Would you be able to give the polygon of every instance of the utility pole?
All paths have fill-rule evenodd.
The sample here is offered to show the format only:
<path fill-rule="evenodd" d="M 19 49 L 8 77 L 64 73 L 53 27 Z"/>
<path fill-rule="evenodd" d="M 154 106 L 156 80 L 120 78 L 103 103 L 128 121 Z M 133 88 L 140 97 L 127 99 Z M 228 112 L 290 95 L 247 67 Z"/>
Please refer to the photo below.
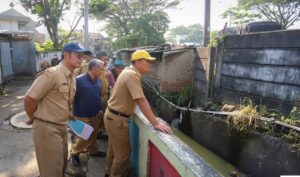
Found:
<path fill-rule="evenodd" d="M 84 34 L 85 48 L 87 48 L 88 50 L 89 46 L 89 34 L 88 25 L 89 27 L 88 22 L 88 0 L 84 0 Z"/>
<path fill-rule="evenodd" d="M 211 1 L 209 0 L 205 0 L 205 5 L 204 14 L 205 12 L 204 16 L 205 14 L 204 25 L 204 47 L 207 47 L 209 43 L 210 39 L 210 17 Z"/>

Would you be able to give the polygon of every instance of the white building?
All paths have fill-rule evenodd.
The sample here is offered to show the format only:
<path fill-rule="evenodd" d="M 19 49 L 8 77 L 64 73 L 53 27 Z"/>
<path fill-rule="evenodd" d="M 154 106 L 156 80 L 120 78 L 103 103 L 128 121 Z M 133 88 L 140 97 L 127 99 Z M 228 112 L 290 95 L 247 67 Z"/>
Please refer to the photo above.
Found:
<path fill-rule="evenodd" d="M 8 10 L 1 13 L 0 14 L 0 32 L 19 33 L 25 32 L 27 33 L 31 33 L 32 35 L 33 40 L 36 42 L 44 42 L 45 40 L 45 34 L 42 34 L 38 32 L 35 30 L 36 26 L 37 23 L 19 12 L 12 8 Z"/>

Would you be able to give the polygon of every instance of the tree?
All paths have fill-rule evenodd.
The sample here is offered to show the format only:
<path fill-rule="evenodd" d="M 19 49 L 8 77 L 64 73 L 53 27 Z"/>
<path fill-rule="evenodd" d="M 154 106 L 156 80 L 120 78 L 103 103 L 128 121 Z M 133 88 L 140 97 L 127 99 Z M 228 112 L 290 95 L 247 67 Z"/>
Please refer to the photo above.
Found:
<path fill-rule="evenodd" d="M 253 13 L 244 9 L 245 8 L 237 7 L 232 7 L 223 13 L 222 16 L 224 18 L 229 18 L 229 26 L 230 28 L 231 24 L 239 25 L 248 23 L 257 19 L 262 18 L 260 14 Z"/>
<path fill-rule="evenodd" d="M 160 44 L 165 42 L 164 37 L 164 35 L 168 27 L 169 20 L 166 13 L 162 12 L 157 12 L 153 14 L 145 14 L 140 17 L 135 21 L 134 21 L 129 24 L 129 28 L 132 29 L 132 34 L 136 34 L 139 38 L 139 44 L 137 45 L 155 45 Z"/>
<path fill-rule="evenodd" d="M 228 9 L 223 15 L 224 18 L 229 17 L 229 15 L 237 22 L 243 22 L 243 19 L 249 19 L 245 21 L 247 21 L 261 18 L 266 20 L 273 21 L 277 22 L 282 25 L 283 28 L 286 29 L 288 28 L 295 23 L 295 22 L 300 20 L 300 1 L 298 0 L 254 0 L 250 1 L 246 0 L 239 0 L 238 3 L 238 7 L 234 8 Z"/>
<path fill-rule="evenodd" d="M 115 0 L 111 1 L 105 0 L 89 0 L 89 6 L 90 12 L 93 16 L 99 20 L 103 20 L 107 22 L 106 30 L 111 37 L 120 40 L 122 44 L 125 44 L 127 40 L 132 42 L 129 46 L 132 46 L 131 44 L 137 45 L 151 45 L 151 44 L 163 42 L 163 35 L 168 27 L 169 20 L 167 14 L 163 12 L 166 9 L 175 7 L 179 4 L 180 0 Z"/>
<path fill-rule="evenodd" d="M 62 41 L 62 46 L 72 41 L 77 41 L 81 39 L 83 34 L 77 31 L 72 32 L 72 35 L 70 35 L 70 31 L 65 30 L 61 28 L 59 28 L 58 31 L 59 40 Z M 36 51 L 40 52 L 51 51 L 57 50 L 58 49 L 54 47 L 54 44 L 52 40 L 47 40 L 43 43 L 35 43 Z M 63 39 L 65 40 L 62 40 Z"/>
<path fill-rule="evenodd" d="M 179 26 L 175 28 L 170 29 L 167 37 L 167 41 L 172 43 L 176 43 L 178 42 L 182 44 L 183 43 L 203 43 L 203 36 L 204 30 L 202 25 L 198 24 L 194 24 L 186 27 L 184 26 Z"/>
<path fill-rule="evenodd" d="M 41 23 L 45 24 L 46 27 L 52 41 L 55 49 L 60 49 L 65 40 L 67 40 L 72 34 L 77 26 L 83 15 L 82 12 L 79 15 L 79 17 L 74 16 L 74 17 L 69 34 L 62 38 L 59 38 L 59 33 L 58 26 L 60 22 L 63 18 L 63 12 L 66 10 L 70 9 L 71 5 L 71 0 L 20 0 L 20 1 L 22 5 L 25 9 L 33 14 L 35 14 L 40 18 L 41 22 Z"/>

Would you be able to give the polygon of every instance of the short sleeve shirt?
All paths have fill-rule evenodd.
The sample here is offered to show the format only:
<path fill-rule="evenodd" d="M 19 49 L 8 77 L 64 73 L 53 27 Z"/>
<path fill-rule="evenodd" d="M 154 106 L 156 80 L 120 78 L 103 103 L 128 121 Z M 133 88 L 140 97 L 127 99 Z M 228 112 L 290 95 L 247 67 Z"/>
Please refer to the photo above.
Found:
<path fill-rule="evenodd" d="M 102 85 L 102 98 L 103 102 L 104 102 L 106 103 L 108 95 L 108 91 L 109 81 L 107 75 L 107 70 L 103 70 L 105 71 L 99 76 L 100 81 L 101 79 Z"/>
<path fill-rule="evenodd" d="M 58 124 L 65 125 L 67 124 L 71 114 L 71 105 L 73 101 L 76 89 L 75 82 L 73 75 L 70 70 L 63 65 L 63 63 L 61 63 L 54 67 L 49 68 L 39 75 L 33 83 L 31 87 L 26 94 L 30 97 L 38 101 L 38 106 L 33 116 L 36 118 L 51 122 Z"/>
<path fill-rule="evenodd" d="M 134 66 L 131 66 L 124 69 L 119 76 L 112 90 L 111 97 L 108 102 L 108 104 L 109 108 L 113 109 L 119 112 L 129 115 L 133 115 L 136 107 L 135 99 L 143 98 L 145 97 L 142 89 L 141 82 L 141 76 L 140 74 Z"/>

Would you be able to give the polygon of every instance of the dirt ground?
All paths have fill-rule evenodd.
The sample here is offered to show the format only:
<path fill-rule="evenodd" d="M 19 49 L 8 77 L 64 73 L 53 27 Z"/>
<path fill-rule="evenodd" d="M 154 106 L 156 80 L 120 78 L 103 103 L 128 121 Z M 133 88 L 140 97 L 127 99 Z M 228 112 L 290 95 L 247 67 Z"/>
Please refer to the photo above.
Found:
<path fill-rule="evenodd" d="M 39 175 L 32 138 L 31 129 L 19 129 L 12 127 L 9 123 L 10 117 L 20 112 L 24 111 L 23 104 L 23 99 L 26 92 L 29 88 L 33 80 L 30 78 L 24 78 L 11 81 L 6 87 L 7 95 L 0 97 L 0 165 L 0 177 L 35 177 Z M 90 177 L 98 177 L 104 176 L 105 158 L 91 157 L 89 159 L 88 173 L 87 176 Z M 106 149 L 107 140 L 101 138 L 99 150 L 105 151 Z"/>

